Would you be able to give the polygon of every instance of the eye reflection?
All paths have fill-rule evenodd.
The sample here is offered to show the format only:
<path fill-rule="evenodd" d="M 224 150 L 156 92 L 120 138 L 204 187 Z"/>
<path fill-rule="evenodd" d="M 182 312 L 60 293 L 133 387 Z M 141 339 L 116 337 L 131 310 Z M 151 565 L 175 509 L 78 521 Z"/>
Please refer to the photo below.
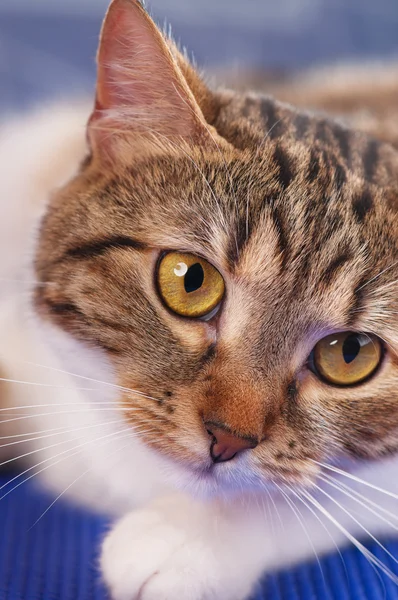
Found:
<path fill-rule="evenodd" d="M 174 268 L 174 272 L 176 276 L 181 277 L 185 276 L 188 270 L 188 266 L 183 262 L 181 262 L 177 264 L 178 265 Z"/>

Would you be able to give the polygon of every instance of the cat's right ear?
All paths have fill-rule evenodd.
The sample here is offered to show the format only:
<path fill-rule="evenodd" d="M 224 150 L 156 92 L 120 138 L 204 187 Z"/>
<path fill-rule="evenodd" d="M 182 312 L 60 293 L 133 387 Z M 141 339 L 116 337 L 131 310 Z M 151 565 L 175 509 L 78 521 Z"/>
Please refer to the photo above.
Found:
<path fill-rule="evenodd" d="M 120 153 L 127 148 L 142 147 L 142 138 L 151 139 L 159 144 L 179 138 L 198 143 L 209 137 L 209 130 L 202 112 L 183 74 L 176 56 L 160 31 L 137 0 L 113 0 L 104 21 L 98 55 L 98 72 L 95 107 L 88 126 L 88 136 L 93 153 L 112 161 L 120 159 Z"/>

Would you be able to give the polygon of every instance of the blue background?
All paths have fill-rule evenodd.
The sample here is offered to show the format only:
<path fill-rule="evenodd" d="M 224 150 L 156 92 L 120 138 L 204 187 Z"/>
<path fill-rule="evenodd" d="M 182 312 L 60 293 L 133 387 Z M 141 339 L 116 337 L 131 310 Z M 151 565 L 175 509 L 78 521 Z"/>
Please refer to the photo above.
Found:
<path fill-rule="evenodd" d="M 333 62 L 398 57 L 398 0 L 199 0 L 152 0 L 148 6 L 159 24 L 171 23 L 174 36 L 193 53 L 198 63 L 208 69 L 249 66 L 283 71 Z M 0 0 L 0 109 L 19 108 L 49 97 L 58 96 L 63 98 L 92 87 L 94 79 L 94 61 L 101 22 L 108 0 Z"/>

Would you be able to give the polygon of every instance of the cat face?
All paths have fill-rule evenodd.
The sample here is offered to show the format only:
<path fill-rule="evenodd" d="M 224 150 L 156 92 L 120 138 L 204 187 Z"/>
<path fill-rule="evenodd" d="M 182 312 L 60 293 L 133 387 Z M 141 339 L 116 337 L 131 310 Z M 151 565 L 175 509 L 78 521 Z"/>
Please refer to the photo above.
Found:
<path fill-rule="evenodd" d="M 37 248 L 35 306 L 39 314 L 87 345 L 102 349 L 114 367 L 126 420 L 141 433 L 144 442 L 191 474 L 192 480 L 211 482 L 215 489 L 245 484 L 261 486 L 270 480 L 309 482 L 317 473 L 317 461 L 343 454 L 365 457 L 379 457 L 398 449 L 398 270 L 396 197 L 391 185 L 398 170 L 398 158 L 392 149 L 323 119 L 306 115 L 264 97 L 209 91 L 174 46 L 166 42 L 139 4 L 131 0 L 114 0 L 105 22 L 100 50 L 96 105 L 88 127 L 90 154 L 76 178 L 53 197 L 42 225 Z"/>

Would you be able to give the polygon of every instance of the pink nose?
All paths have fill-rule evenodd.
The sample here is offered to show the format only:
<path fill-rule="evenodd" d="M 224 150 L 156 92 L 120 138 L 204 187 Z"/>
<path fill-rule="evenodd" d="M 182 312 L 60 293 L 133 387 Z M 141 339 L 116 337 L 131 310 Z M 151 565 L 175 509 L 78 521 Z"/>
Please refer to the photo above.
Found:
<path fill-rule="evenodd" d="M 210 423 L 205 424 L 208 433 L 212 438 L 210 449 L 210 454 L 214 463 L 224 462 L 233 459 L 235 455 L 244 450 L 255 448 L 258 444 L 258 441 L 254 438 L 240 436 L 229 432 L 228 430 L 218 425 L 217 426 Z"/>

